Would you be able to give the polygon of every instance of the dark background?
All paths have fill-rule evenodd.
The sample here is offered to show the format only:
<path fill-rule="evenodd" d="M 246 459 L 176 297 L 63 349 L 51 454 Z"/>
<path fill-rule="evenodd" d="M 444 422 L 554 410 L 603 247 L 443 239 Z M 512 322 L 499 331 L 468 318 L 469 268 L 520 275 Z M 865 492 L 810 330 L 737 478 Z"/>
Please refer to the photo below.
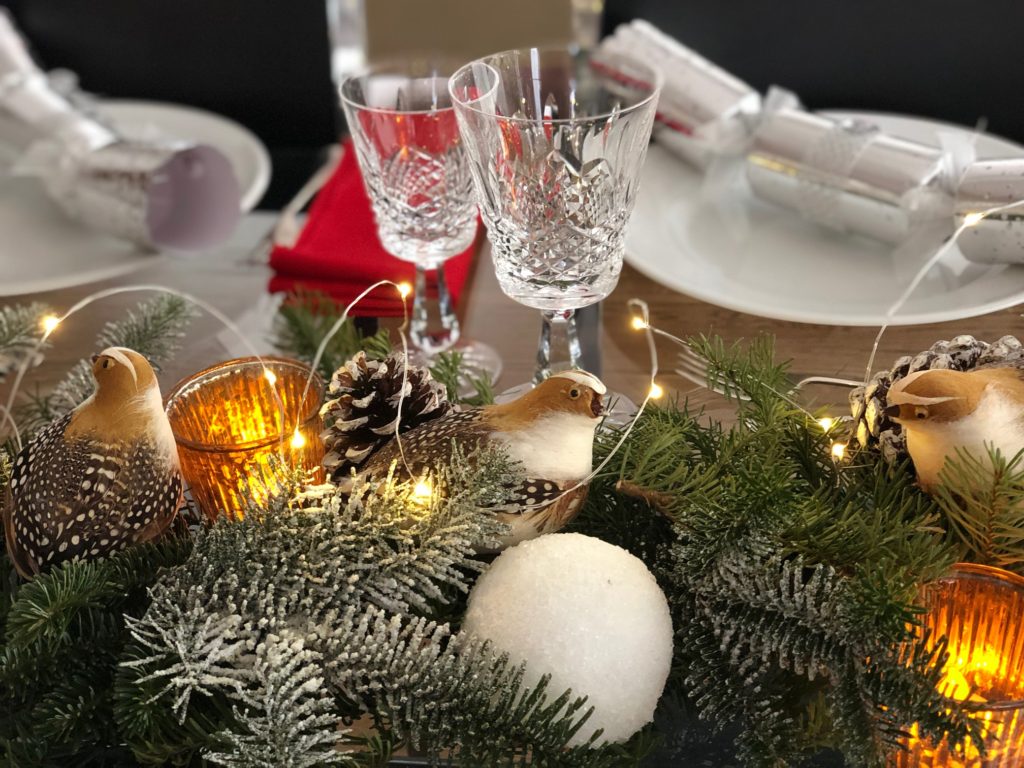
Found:
<path fill-rule="evenodd" d="M 844 107 L 932 116 L 971 126 L 982 117 L 993 132 L 1024 142 L 1024 112 L 1019 105 L 1019 87 L 1024 81 L 1024 58 L 1020 57 L 1024 4 L 1018 0 L 984 0 L 970 4 L 945 0 L 863 0 L 853 3 L 793 0 L 606 0 L 605 32 L 634 17 L 643 17 L 762 91 L 774 83 L 793 90 L 812 108 Z M 334 94 L 329 75 L 327 32 L 323 0 L 0 0 L 11 9 L 45 68 L 66 67 L 78 72 L 83 88 L 108 96 L 157 99 L 191 104 L 227 115 L 253 129 L 272 150 L 275 180 L 264 206 L 281 205 L 315 168 L 318 150 L 336 138 Z M 496 23 L 515 6 L 515 0 L 480 0 L 494 5 Z M 438 5 L 437 23 L 449 23 L 442 0 L 422 0 Z"/>

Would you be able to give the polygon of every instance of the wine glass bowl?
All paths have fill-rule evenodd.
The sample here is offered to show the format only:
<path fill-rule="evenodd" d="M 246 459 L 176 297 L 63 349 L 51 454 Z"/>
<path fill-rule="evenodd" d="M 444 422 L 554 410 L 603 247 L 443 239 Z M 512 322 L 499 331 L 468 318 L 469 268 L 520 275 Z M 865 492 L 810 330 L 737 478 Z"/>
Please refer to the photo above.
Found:
<path fill-rule="evenodd" d="M 441 58 L 411 58 L 382 63 L 344 80 L 338 89 L 382 245 L 390 254 L 416 265 L 415 295 L 408 334 L 422 361 L 429 364 L 436 354 L 455 349 L 461 353 L 467 377 L 478 378 L 487 373 L 493 381 L 501 370 L 501 360 L 492 348 L 477 342 L 460 341 L 461 332 L 444 276 L 444 261 L 470 248 L 475 241 L 478 215 L 472 191 L 473 183 L 447 84 L 456 65 Z M 435 285 L 428 286 L 428 270 L 433 272 Z M 436 303 L 427 299 L 436 294 Z"/>
<path fill-rule="evenodd" d="M 600 59 L 569 49 L 528 49 L 503 52 L 469 63 L 454 73 L 449 85 L 474 178 L 481 214 L 488 230 L 496 272 L 503 292 L 518 302 L 541 310 L 545 322 L 538 357 L 537 380 L 552 371 L 553 324 L 561 324 L 570 365 L 578 362 L 578 348 L 572 323 L 572 311 L 602 300 L 615 288 L 623 262 L 625 230 L 633 206 L 654 118 L 661 78 L 657 71 L 629 58 L 602 54 Z"/>
<path fill-rule="evenodd" d="M 409 65 L 385 67 L 346 80 L 341 87 L 343 103 L 349 113 L 354 145 L 378 225 L 378 233 L 385 248 L 400 259 L 433 267 L 470 246 L 475 238 L 477 213 L 472 197 L 472 177 L 462 147 L 447 87 L 447 78 L 436 74 L 443 69 L 429 62 L 417 62 Z"/>

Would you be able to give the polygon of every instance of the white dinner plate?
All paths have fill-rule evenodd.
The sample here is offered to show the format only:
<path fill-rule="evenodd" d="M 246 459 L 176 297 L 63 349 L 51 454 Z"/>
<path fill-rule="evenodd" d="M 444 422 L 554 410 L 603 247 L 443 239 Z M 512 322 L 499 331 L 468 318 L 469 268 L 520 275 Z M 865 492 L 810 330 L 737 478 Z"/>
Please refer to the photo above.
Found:
<path fill-rule="evenodd" d="M 871 326 L 884 324 L 888 311 L 910 283 L 915 269 L 894 262 L 891 246 L 867 238 L 834 232 L 802 219 L 799 214 L 748 195 L 744 203 L 746 228 L 700 199 L 701 174 L 656 143 L 650 147 L 626 241 L 626 261 L 652 279 L 682 293 L 733 310 L 781 320 L 834 325 Z M 966 261 L 955 245 L 920 284 L 890 324 L 911 325 L 974 317 L 1024 302 L 1024 266 L 981 266 Z M 940 122 L 888 114 L 836 111 L 829 115 L 867 119 L 894 136 L 939 146 L 938 133 L 968 129 Z M 1024 157 L 1024 147 L 984 133 L 976 142 L 978 158 Z"/>
<path fill-rule="evenodd" d="M 88 229 L 66 217 L 48 197 L 37 179 L 12 177 L 0 170 L 0 297 L 54 290 L 113 278 L 152 264 L 160 255 L 143 251 L 133 244 Z M 240 125 L 216 114 L 185 106 L 143 101 L 112 100 L 99 102 L 99 110 L 128 138 L 166 136 L 208 144 L 220 150 L 230 162 L 240 183 L 242 212 L 250 211 L 264 194 L 270 179 L 270 160 L 266 149 L 256 136 Z M 16 126 L 0 124 L 0 129 L 18 130 Z"/>

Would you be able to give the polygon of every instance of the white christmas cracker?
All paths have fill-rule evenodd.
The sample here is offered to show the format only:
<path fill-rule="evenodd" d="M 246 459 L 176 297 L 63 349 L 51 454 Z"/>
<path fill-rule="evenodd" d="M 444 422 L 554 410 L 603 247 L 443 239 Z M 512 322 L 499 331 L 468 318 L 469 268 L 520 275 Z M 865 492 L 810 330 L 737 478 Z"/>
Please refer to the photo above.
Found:
<path fill-rule="evenodd" d="M 892 136 L 863 121 L 837 119 L 803 110 L 794 99 L 762 99 L 752 88 L 647 23 L 638 20 L 620 27 L 601 44 L 600 50 L 634 57 L 661 69 L 666 82 L 659 103 L 660 124 L 655 139 L 709 174 L 703 189 L 728 196 L 736 193 L 739 166 L 745 164 L 746 184 L 754 195 L 794 211 L 807 219 L 836 230 L 869 237 L 897 246 L 896 258 L 908 256 L 921 244 L 937 241 L 965 223 L 969 225 L 957 241 L 961 251 L 968 260 L 985 263 L 1024 263 L 1024 207 L 1014 204 L 1024 198 L 1024 158 L 974 161 L 973 140 L 948 134 L 941 149 Z M 736 205 L 724 208 L 743 218 Z"/>
<path fill-rule="evenodd" d="M 761 97 L 753 88 L 644 21 L 638 20 L 618 27 L 612 35 L 604 40 L 594 57 L 600 63 L 602 53 L 611 53 L 634 58 L 661 70 L 664 76 L 664 83 L 658 105 L 658 123 L 655 129 L 656 139 L 699 168 L 705 167 L 716 155 L 736 153 L 745 147 L 762 107 Z"/>
<path fill-rule="evenodd" d="M 153 248 L 198 250 L 219 244 L 232 234 L 240 217 L 240 189 L 231 166 L 222 153 L 211 147 L 183 141 L 129 141 L 75 108 L 51 87 L 47 77 L 29 57 L 24 41 L 5 12 L 0 9 L 0 110 L 31 131 L 34 141 L 14 168 L 15 173 L 39 177 L 53 200 L 69 215 L 89 227 Z"/>

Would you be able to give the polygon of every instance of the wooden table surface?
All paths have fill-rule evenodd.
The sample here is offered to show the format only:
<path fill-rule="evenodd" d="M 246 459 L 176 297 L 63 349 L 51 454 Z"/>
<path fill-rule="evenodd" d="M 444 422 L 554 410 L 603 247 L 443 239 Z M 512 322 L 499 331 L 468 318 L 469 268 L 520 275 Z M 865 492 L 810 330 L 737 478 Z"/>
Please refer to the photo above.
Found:
<path fill-rule="evenodd" d="M 748 339 L 762 333 L 775 335 L 778 357 L 792 360 L 794 372 L 862 379 L 877 328 L 812 325 L 771 320 L 724 309 L 681 295 L 652 281 L 627 265 L 616 289 L 605 302 L 602 333 L 603 377 L 609 386 L 638 400 L 646 392 L 650 366 L 644 335 L 630 328 L 627 300 L 638 296 L 649 303 L 653 325 L 680 336 L 703 333 L 717 333 L 728 341 Z M 269 277 L 268 268 L 243 263 L 253 244 L 273 225 L 274 214 L 260 213 L 247 216 L 233 242 L 216 256 L 191 260 L 162 258 L 143 270 L 103 283 L 26 296 L 1 298 L 2 304 L 40 299 L 60 311 L 92 292 L 109 286 L 148 283 L 170 286 L 207 300 L 234 319 L 248 314 L 247 327 L 258 344 L 268 317 L 255 317 Z M 531 378 L 539 324 L 538 314 L 501 294 L 484 244 L 460 308 L 465 335 L 494 345 L 504 358 L 505 372 L 499 385 L 511 386 Z M 94 336 L 105 321 L 116 319 L 147 295 L 140 293 L 114 297 L 90 306 L 53 334 L 54 346 L 44 365 L 30 373 L 25 382 L 28 389 L 51 387 L 77 359 L 92 353 Z M 965 333 L 992 341 L 1006 334 L 1022 333 L 1021 311 L 1010 309 L 971 319 L 939 324 L 890 328 L 883 337 L 874 368 L 888 367 L 897 356 L 923 350 L 937 340 Z M 226 349 L 220 323 L 205 315 L 191 325 L 185 349 L 160 373 L 164 392 L 178 379 L 205 366 L 240 353 L 240 348 Z M 658 344 L 661 358 L 659 381 L 667 391 L 691 392 L 694 388 L 673 373 L 675 354 L 672 344 L 662 339 Z M 701 391 L 691 393 L 691 401 L 707 405 L 710 415 L 728 416 L 729 408 L 721 399 Z M 819 403 L 827 398 L 836 403 L 839 414 L 845 406 L 845 392 L 824 389 L 817 396 Z"/>

